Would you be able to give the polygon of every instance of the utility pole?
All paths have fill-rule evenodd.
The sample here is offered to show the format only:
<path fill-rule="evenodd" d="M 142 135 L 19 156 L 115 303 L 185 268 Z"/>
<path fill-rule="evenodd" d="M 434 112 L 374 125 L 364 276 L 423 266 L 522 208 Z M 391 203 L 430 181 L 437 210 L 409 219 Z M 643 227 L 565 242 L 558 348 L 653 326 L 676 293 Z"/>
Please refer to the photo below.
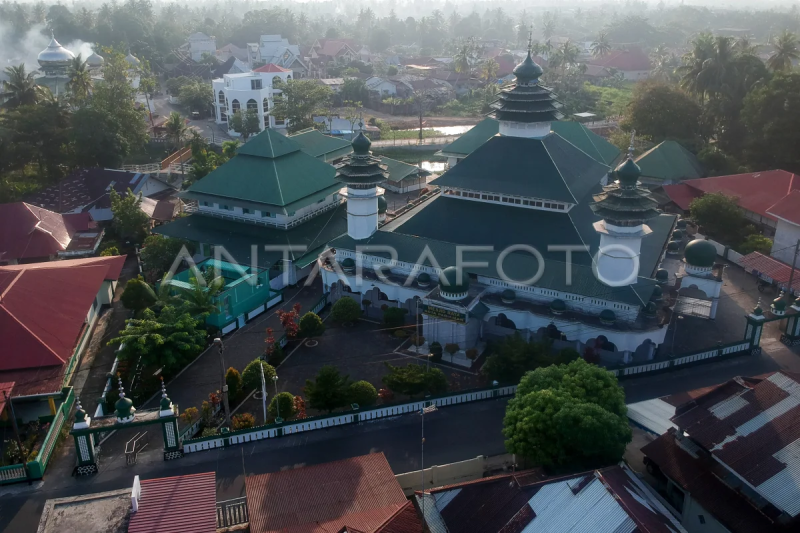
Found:
<path fill-rule="evenodd" d="M 280 417 L 280 406 L 278 398 L 277 400 L 278 392 L 277 385 L 278 377 L 279 376 L 275 375 L 272 378 L 275 388 L 276 415 L 277 413 L 276 420 L 281 418 Z"/>
<path fill-rule="evenodd" d="M 224 347 L 221 338 L 215 338 L 213 342 L 215 346 L 217 346 L 221 368 L 221 387 L 220 387 L 222 398 L 225 415 L 225 420 L 228 427 L 231 428 L 230 411 L 228 397 L 228 387 L 225 378 Z"/>
<path fill-rule="evenodd" d="M 267 395 L 266 390 L 266 385 L 264 373 L 263 368 L 263 362 L 259 364 L 261 372 L 262 394 L 262 398 L 263 416 L 264 424 L 266 424 L 267 418 L 267 404 L 266 399 Z"/>
<path fill-rule="evenodd" d="M 27 459 L 19 433 L 13 404 L 6 391 L 4 389 L 3 394 L 6 403 L 9 407 L 11 416 L 12 427 L 17 444 L 20 456 L 20 460 L 27 480 L 29 485 L 33 484 L 27 467 Z"/>
<path fill-rule="evenodd" d="M 788 290 L 790 297 L 793 293 L 793 282 L 795 270 L 795 263 L 797 259 L 798 253 L 800 250 L 800 239 L 798 239 L 796 243 L 790 267 L 791 267 L 789 282 L 788 286 Z"/>

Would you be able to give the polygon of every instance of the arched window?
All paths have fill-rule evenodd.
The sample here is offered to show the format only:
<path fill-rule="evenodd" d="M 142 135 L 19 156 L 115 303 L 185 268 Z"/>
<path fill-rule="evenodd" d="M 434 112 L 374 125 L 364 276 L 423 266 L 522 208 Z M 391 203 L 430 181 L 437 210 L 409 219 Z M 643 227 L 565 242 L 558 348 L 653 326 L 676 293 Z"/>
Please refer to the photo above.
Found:
<path fill-rule="evenodd" d="M 253 99 L 249 99 L 246 105 L 247 110 L 256 110 L 256 112 L 258 108 L 257 105 L 257 101 Z"/>
<path fill-rule="evenodd" d="M 222 105 L 225 105 L 226 102 L 224 93 L 221 89 L 218 94 L 218 103 Z"/>
<path fill-rule="evenodd" d="M 239 99 L 234 99 L 231 104 L 232 108 L 231 106 L 232 113 L 236 113 L 239 109 L 240 111 L 240 102 L 237 100 Z"/>
<path fill-rule="evenodd" d="M 269 110 L 269 105 L 268 98 L 264 98 L 262 103 L 263 107 L 263 111 L 265 115 Z"/>
<path fill-rule="evenodd" d="M 292 79 L 291 75 L 287 75 L 287 81 L 291 79 Z"/>

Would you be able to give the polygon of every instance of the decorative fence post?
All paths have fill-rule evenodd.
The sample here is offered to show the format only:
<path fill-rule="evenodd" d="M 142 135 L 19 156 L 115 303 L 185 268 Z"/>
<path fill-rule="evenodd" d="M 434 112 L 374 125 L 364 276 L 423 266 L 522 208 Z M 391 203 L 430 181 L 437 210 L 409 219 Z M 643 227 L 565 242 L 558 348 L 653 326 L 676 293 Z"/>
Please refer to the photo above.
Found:
<path fill-rule="evenodd" d="M 751 348 L 751 355 L 760 355 L 761 351 L 760 342 L 763 329 L 763 323 L 766 319 L 761 308 L 759 300 L 756 306 L 750 314 L 746 316 L 747 324 L 744 339 L 750 342 Z"/>
<path fill-rule="evenodd" d="M 183 457 L 183 453 L 180 447 L 181 444 L 179 436 L 179 431 L 176 414 L 177 408 L 173 404 L 167 395 L 162 377 L 162 397 L 160 405 L 159 417 L 161 421 L 164 444 L 163 457 L 165 461 L 171 460 Z"/>
<path fill-rule="evenodd" d="M 77 401 L 77 409 L 75 415 L 75 419 L 71 433 L 74 437 L 76 450 L 78 458 L 78 465 L 75 471 L 77 475 L 90 475 L 98 472 L 94 442 L 93 436 L 91 432 L 91 419 L 83 409 L 78 398 Z"/>

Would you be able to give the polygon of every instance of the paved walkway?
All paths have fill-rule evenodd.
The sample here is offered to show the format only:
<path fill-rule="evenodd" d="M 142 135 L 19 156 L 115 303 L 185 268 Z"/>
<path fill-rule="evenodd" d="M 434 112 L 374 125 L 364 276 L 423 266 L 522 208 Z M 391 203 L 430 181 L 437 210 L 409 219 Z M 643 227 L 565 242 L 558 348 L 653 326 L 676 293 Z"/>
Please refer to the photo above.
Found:
<path fill-rule="evenodd" d="M 240 329 L 223 338 L 225 363 L 226 368 L 233 367 L 242 372 L 247 364 L 264 353 L 265 348 L 266 328 L 270 327 L 274 329 L 276 339 L 280 337 L 283 331 L 277 316 L 277 310 L 288 310 L 296 303 L 301 304 L 301 316 L 322 298 L 322 283 L 319 277 L 310 287 L 288 288 L 284 290 L 284 302 L 258 317 Z M 190 407 L 200 407 L 203 401 L 208 399 L 208 394 L 220 388 L 220 368 L 218 351 L 214 346 L 204 352 L 180 374 L 167 384 L 168 393 L 173 402 L 178 404 L 182 411 Z M 141 407 L 152 407 L 156 405 L 158 398 L 146 403 Z M 278 387 L 283 389 L 279 380 Z"/>

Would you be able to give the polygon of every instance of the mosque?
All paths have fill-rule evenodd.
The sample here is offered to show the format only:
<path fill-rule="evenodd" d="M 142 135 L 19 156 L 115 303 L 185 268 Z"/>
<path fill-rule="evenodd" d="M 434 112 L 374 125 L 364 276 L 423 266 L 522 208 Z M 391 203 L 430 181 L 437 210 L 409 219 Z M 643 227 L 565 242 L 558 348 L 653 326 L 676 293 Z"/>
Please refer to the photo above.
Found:
<path fill-rule="evenodd" d="M 323 284 L 333 301 L 348 295 L 371 310 L 394 306 L 406 309 L 410 318 L 417 317 L 427 343 L 457 344 L 460 351 L 482 346 L 487 339 L 518 333 L 527 339 L 548 338 L 596 348 L 623 363 L 653 358 L 656 347 L 664 342 L 670 313 L 663 299 L 670 275 L 661 265 L 668 252 L 674 252 L 685 223 L 656 209 L 657 203 L 639 183 L 640 169 L 629 156 L 613 169 L 560 136 L 552 125 L 561 119 L 560 104 L 551 89 L 539 83 L 542 70 L 529 55 L 513 70 L 516 81 L 498 95 L 491 116 L 499 122 L 499 132 L 430 183 L 442 192 L 381 226 L 380 221 L 379 186 L 389 178 L 387 168 L 370 151 L 370 142 L 362 133 L 352 142 L 353 152 L 337 169 L 336 180 L 346 187 L 347 233 L 330 241 L 328 255 L 321 255 Z M 693 241 L 686 246 L 683 286 L 695 285 L 717 300 L 722 279 L 711 273 L 716 251 L 705 241 Z"/>

